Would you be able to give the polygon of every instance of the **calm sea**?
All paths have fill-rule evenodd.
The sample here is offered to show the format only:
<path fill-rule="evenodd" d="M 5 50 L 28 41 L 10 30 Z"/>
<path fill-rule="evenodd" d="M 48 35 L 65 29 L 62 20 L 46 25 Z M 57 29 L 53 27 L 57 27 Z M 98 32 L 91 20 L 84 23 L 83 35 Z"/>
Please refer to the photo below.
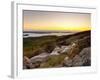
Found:
<path fill-rule="evenodd" d="M 66 35 L 75 34 L 73 32 L 69 33 L 70 32 L 66 33 L 68 32 L 62 33 L 31 33 L 27 32 L 29 33 L 23 33 L 23 37 L 26 38 L 31 37 L 35 37 L 48 36 L 52 36 L 54 35 L 59 36 Z"/>

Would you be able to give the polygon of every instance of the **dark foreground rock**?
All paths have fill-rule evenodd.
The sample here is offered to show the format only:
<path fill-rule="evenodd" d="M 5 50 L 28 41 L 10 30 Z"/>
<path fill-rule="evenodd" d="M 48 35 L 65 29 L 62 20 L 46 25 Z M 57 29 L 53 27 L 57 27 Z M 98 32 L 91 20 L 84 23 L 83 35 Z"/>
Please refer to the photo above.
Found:
<path fill-rule="evenodd" d="M 47 53 L 43 53 L 39 55 L 33 57 L 29 59 L 28 57 L 24 56 L 24 64 L 23 68 L 26 69 L 40 68 L 39 67 L 41 68 L 46 67 L 68 67 L 83 66 L 90 66 L 91 64 L 91 49 L 92 48 L 88 47 L 86 48 L 85 48 L 82 50 L 81 51 L 79 54 L 74 54 L 74 57 L 73 58 L 69 56 L 66 54 L 60 53 L 62 54 L 57 54 L 53 53 L 52 55 Z M 72 54 L 73 54 L 73 52 L 69 53 Z M 72 47 L 74 46 L 70 47 L 70 48 L 74 48 Z"/>
<path fill-rule="evenodd" d="M 24 69 L 28 69 L 32 68 L 32 64 L 29 58 L 25 56 L 24 55 L 23 62 L 23 67 Z"/>
<path fill-rule="evenodd" d="M 64 66 L 68 67 L 77 66 L 90 66 L 91 64 L 91 51 L 90 47 L 86 47 L 88 48 L 84 48 L 79 54 L 80 55 L 75 55 L 77 56 L 73 57 L 73 59 L 67 58 L 68 59 L 64 59 L 63 67 Z"/>

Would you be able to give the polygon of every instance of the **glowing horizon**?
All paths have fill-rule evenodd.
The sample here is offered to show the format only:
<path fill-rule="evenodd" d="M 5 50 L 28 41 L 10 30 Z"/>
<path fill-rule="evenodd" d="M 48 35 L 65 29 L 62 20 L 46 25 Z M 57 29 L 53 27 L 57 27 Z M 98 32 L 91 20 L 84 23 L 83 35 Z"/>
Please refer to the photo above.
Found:
<path fill-rule="evenodd" d="M 67 13 L 63 12 L 59 12 L 43 11 L 32 11 L 24 10 L 23 14 L 24 13 L 23 19 L 24 17 L 24 31 L 34 31 L 38 30 L 43 31 L 82 31 L 91 30 L 91 21 L 90 14 L 86 13 L 71 13 L 65 12 Z"/>

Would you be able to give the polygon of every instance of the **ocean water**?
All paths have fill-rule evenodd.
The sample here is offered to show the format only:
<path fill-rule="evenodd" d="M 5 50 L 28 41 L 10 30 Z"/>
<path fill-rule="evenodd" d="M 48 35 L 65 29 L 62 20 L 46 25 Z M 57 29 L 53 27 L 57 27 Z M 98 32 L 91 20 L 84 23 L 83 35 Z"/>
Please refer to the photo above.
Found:
<path fill-rule="evenodd" d="M 36 37 L 47 36 L 51 36 L 56 35 L 57 36 L 68 35 L 75 34 L 72 32 L 68 33 L 70 32 L 66 33 L 68 32 L 62 33 L 32 33 L 34 32 L 31 33 L 27 32 L 29 33 L 25 32 L 27 33 L 23 33 L 23 37 L 25 38 L 32 37 Z"/>

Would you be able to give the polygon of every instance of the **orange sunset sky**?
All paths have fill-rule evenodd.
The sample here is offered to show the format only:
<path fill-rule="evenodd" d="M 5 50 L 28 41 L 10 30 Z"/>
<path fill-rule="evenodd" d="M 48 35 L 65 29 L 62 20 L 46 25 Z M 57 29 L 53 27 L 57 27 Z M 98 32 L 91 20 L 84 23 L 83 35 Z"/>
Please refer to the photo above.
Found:
<path fill-rule="evenodd" d="M 24 31 L 83 31 L 90 30 L 91 28 L 91 19 L 90 17 L 91 15 L 87 13 L 76 13 L 60 12 L 44 11 L 38 11 L 24 10 L 23 13 L 23 17 L 24 21 L 23 23 L 24 29 L 23 27 Z"/>

